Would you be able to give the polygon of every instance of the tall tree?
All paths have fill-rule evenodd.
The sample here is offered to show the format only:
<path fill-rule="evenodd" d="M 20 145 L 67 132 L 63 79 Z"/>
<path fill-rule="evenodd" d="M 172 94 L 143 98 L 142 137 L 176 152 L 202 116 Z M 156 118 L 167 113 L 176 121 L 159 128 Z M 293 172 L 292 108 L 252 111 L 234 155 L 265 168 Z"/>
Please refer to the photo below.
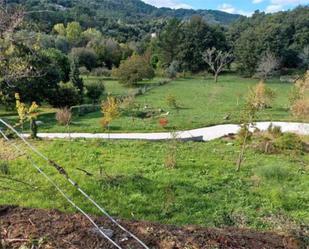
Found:
<path fill-rule="evenodd" d="M 255 12 L 251 18 L 241 18 L 229 28 L 228 36 L 230 39 L 233 47 L 237 65 L 240 72 L 249 76 L 252 76 L 256 71 L 262 54 L 268 51 L 274 54 L 275 57 L 280 58 L 282 67 L 287 67 L 291 68 L 299 66 L 300 62 L 299 54 L 309 43 L 309 27 L 308 23 L 309 17 L 309 6 L 303 6 L 290 11 L 276 13 L 274 14 L 266 14 L 262 12 Z"/>
<path fill-rule="evenodd" d="M 79 23 L 77 22 L 69 22 L 66 28 L 66 36 L 68 40 L 71 44 L 76 45 L 81 41 L 82 35 L 81 37 L 82 31 L 82 29 Z"/>
<path fill-rule="evenodd" d="M 80 100 L 82 102 L 84 86 L 83 80 L 80 76 L 79 67 L 78 68 L 78 63 L 77 61 L 73 59 L 71 62 L 70 80 L 75 87 L 79 90 Z"/>
<path fill-rule="evenodd" d="M 159 35 L 158 37 L 157 46 L 159 57 L 160 62 L 163 67 L 168 67 L 172 62 L 176 60 L 180 50 L 180 45 L 182 41 L 183 35 L 182 28 L 182 24 L 180 20 L 174 18 L 174 19 L 169 20 L 167 24 Z"/>
<path fill-rule="evenodd" d="M 182 64 L 183 69 L 194 72 L 197 72 L 205 69 L 207 66 L 203 58 L 203 54 L 206 49 L 213 47 L 225 51 L 227 48 L 227 43 L 224 34 L 220 28 L 210 26 L 199 16 L 195 16 L 191 18 L 191 19 L 184 27 L 184 36 L 183 40 L 181 44 L 179 55 L 179 60 Z"/>

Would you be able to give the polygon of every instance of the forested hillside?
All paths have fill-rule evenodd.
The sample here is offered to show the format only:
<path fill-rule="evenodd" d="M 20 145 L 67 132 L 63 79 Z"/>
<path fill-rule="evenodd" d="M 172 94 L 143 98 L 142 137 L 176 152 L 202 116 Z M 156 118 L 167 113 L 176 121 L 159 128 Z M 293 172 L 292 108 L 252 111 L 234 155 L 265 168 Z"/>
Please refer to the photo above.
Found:
<path fill-rule="evenodd" d="M 162 23 L 164 19 L 175 17 L 182 20 L 191 18 L 194 15 L 201 15 L 208 23 L 227 25 L 239 18 L 240 16 L 227 13 L 215 10 L 193 10 L 183 9 L 175 10 L 167 8 L 157 8 L 147 4 L 139 0 L 84 0 L 59 0 L 53 1 L 49 0 L 45 1 L 41 0 L 8 0 L 8 3 L 15 4 L 20 4 L 25 6 L 26 10 L 31 11 L 29 15 L 30 19 L 38 23 L 41 30 L 50 31 L 55 23 L 64 23 L 72 21 L 78 21 L 84 27 L 95 27 L 101 31 L 112 35 L 116 32 L 131 32 L 134 37 L 137 33 L 156 29 L 156 27 Z"/>

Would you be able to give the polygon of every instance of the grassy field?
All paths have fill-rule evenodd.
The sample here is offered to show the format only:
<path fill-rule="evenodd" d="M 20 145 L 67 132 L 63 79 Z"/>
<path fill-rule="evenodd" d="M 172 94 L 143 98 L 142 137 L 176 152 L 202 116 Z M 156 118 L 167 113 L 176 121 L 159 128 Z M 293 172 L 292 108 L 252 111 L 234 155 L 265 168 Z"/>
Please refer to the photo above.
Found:
<path fill-rule="evenodd" d="M 114 216 L 132 219 L 139 219 L 179 225 L 190 224 L 196 224 L 204 226 L 236 226 L 263 229 L 285 228 L 295 224 L 309 224 L 309 154 L 301 155 L 289 153 L 277 155 L 264 155 L 252 150 L 248 151 L 244 165 L 239 174 L 235 170 L 235 163 L 240 146 L 234 141 L 219 140 L 208 143 L 178 143 L 177 166 L 171 169 L 165 167 L 164 162 L 169 151 L 169 143 L 88 140 L 64 141 L 55 141 L 40 141 L 34 142 L 37 147 L 51 158 L 61 164 L 69 173 L 89 193 Z M 5 154 L 8 161 L 1 161 L 0 186 L 0 204 L 7 204 L 45 208 L 57 208 L 69 212 L 74 211 L 47 181 L 43 180 L 37 171 L 33 169 L 27 160 L 21 156 L 17 157 L 1 142 L 0 149 L 3 159 Z M 66 184 L 62 178 L 58 177 L 56 172 L 40 160 L 35 161 L 49 174 L 84 208 L 91 213 L 97 213 L 79 194 Z M 13 177 L 30 185 L 4 180 L 3 176 Z M 6 169 L 5 164 L 8 165 L 9 174 L 5 176 Z M 92 176 L 87 176 L 80 169 L 87 171 Z M 6 189 L 8 181 L 10 188 Z"/>
<path fill-rule="evenodd" d="M 143 111 L 144 106 L 147 106 L 153 110 L 157 110 L 161 109 L 165 112 L 169 112 L 168 119 L 169 123 L 167 127 L 163 128 L 159 126 L 159 116 L 145 119 L 139 118 L 133 118 L 129 115 L 123 115 L 112 122 L 109 132 L 124 132 L 141 131 L 146 132 L 176 129 L 190 129 L 224 123 L 240 123 L 240 114 L 244 104 L 248 90 L 258 82 L 258 80 L 242 78 L 236 75 L 222 75 L 218 83 L 214 83 L 212 78 L 205 79 L 200 77 L 176 80 L 166 85 L 156 87 L 152 89 L 144 95 L 137 97 L 136 101 Z M 301 121 L 292 117 L 289 112 L 289 102 L 288 98 L 292 85 L 287 83 L 281 83 L 278 79 L 267 81 L 267 85 L 275 91 L 276 97 L 272 107 L 261 112 L 258 117 L 258 120 L 271 121 Z M 93 132 L 97 133 L 105 131 L 100 124 L 100 120 L 102 116 L 101 112 L 94 112 L 81 117 L 75 117 L 70 128 L 71 132 Z M 58 132 L 66 132 L 67 128 L 57 125 L 53 114 L 49 113 L 38 118 L 44 122 L 39 131 Z M 120 85 L 117 81 L 105 80 L 106 91 L 115 95 L 122 95 L 128 93 L 133 90 Z M 177 110 L 168 106 L 166 99 L 167 95 L 174 95 L 181 109 Z M 101 79 L 90 77 L 84 81 L 89 82 Z M 149 84 L 159 81 L 159 79 L 155 79 L 144 84 Z M 231 117 L 228 120 L 224 119 L 227 115 Z"/>

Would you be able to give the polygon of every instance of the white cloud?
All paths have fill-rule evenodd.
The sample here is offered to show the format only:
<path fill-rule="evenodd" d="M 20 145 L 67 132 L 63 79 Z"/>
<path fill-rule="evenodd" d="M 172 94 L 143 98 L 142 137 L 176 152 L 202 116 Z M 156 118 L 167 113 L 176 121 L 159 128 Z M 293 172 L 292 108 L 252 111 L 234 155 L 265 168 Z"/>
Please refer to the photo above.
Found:
<path fill-rule="evenodd" d="M 252 12 L 245 11 L 238 9 L 236 9 L 233 5 L 225 3 L 222 3 L 224 4 L 218 6 L 218 8 L 221 12 L 222 11 L 232 14 L 239 14 L 247 16 L 251 16 L 252 14 Z"/>
<path fill-rule="evenodd" d="M 309 1 L 307 0 L 271 0 L 271 3 L 274 5 L 287 5 L 291 4 L 295 5 L 302 4 L 309 4 Z"/>
<path fill-rule="evenodd" d="M 265 10 L 266 13 L 272 13 L 280 11 L 283 11 L 284 9 L 283 5 L 279 4 L 275 4 L 267 6 L 267 8 Z"/>
<path fill-rule="evenodd" d="M 265 0 L 253 0 L 252 3 L 254 4 L 258 4 L 263 2 Z"/>
<path fill-rule="evenodd" d="M 309 4 L 309 0 L 270 0 L 270 5 L 267 6 L 265 10 L 265 12 L 270 13 L 272 13 L 285 10 L 286 9 L 289 7 L 296 5 L 307 4 Z M 253 0 L 255 1 L 257 0 Z"/>
<path fill-rule="evenodd" d="M 193 7 L 187 4 L 179 2 L 175 0 L 143 0 L 145 3 L 150 4 L 157 7 L 166 7 L 174 9 L 181 9 L 179 8 L 188 9 L 192 9 Z"/>
<path fill-rule="evenodd" d="M 219 6 L 218 7 L 219 10 L 222 11 L 229 13 L 236 13 L 236 10 L 232 5 L 224 3 L 225 4 L 223 4 Z"/>

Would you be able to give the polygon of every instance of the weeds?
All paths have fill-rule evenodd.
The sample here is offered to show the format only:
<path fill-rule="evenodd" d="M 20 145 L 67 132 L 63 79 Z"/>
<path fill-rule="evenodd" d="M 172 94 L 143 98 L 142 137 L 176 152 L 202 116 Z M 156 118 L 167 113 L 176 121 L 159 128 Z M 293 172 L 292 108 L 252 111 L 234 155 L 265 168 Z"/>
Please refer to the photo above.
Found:
<path fill-rule="evenodd" d="M 72 119 L 72 114 L 71 110 L 65 107 L 65 108 L 58 109 L 56 113 L 56 115 L 55 117 L 59 125 L 67 126 L 71 123 Z"/>
<path fill-rule="evenodd" d="M 4 161 L 1 161 L 0 164 L 0 174 L 6 175 L 10 174 L 10 171 L 8 162 Z"/>

